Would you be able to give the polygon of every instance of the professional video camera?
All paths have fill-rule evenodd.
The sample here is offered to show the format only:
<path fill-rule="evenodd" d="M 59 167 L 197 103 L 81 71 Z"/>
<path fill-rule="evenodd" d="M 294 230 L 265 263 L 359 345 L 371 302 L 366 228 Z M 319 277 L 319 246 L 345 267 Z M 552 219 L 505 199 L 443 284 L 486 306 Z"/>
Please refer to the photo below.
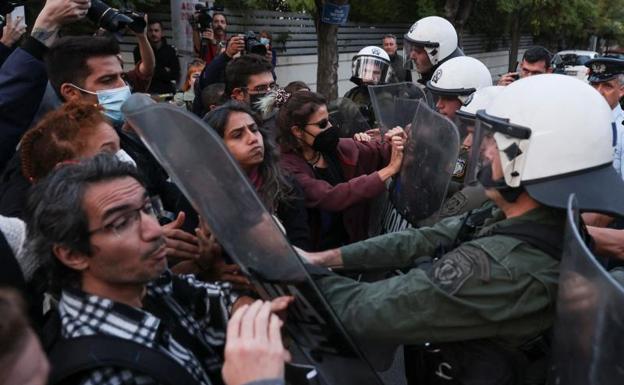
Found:
<path fill-rule="evenodd" d="M 100 0 L 92 0 L 91 5 L 86 17 L 100 27 L 114 33 L 128 27 L 136 33 L 144 31 L 146 24 L 143 13 L 138 12 L 126 9 L 120 10 L 111 7 Z"/>
<path fill-rule="evenodd" d="M 199 3 L 195 5 L 196 15 L 192 16 L 190 21 L 193 26 L 200 31 L 204 31 L 211 28 L 212 18 L 211 11 L 217 11 L 221 12 L 224 10 L 223 6 L 215 5 L 209 7 L 203 4 Z"/>
<path fill-rule="evenodd" d="M 19 6 L 24 5 L 24 2 L 18 1 L 12 1 L 0 0 L 0 28 L 2 28 L 6 25 L 5 15 L 11 13 L 15 8 Z"/>
<path fill-rule="evenodd" d="M 245 52 L 248 53 L 259 54 L 257 55 L 265 56 L 267 53 L 267 49 L 266 45 L 260 42 L 256 35 L 253 31 L 249 31 L 244 35 L 245 41 Z"/>

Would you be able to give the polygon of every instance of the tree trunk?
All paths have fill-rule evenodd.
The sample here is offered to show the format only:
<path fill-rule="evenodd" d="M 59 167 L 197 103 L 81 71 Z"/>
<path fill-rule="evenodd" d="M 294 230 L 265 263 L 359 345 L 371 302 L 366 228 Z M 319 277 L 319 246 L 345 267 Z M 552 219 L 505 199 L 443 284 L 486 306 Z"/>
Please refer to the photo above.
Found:
<path fill-rule="evenodd" d="M 456 17 L 455 26 L 458 34 L 458 38 L 461 46 L 463 39 L 464 27 L 469 17 L 473 7 L 474 1 L 472 0 L 462 0 L 461 5 L 457 13 Z"/>
<path fill-rule="evenodd" d="M 509 58 L 509 63 L 508 68 L 509 72 L 515 72 L 517 68 L 518 55 L 520 39 L 520 30 L 521 26 L 520 17 L 521 19 L 520 11 L 515 11 L 511 16 L 512 18 L 510 28 L 511 39 L 510 43 Z"/>
<path fill-rule="evenodd" d="M 321 22 L 322 9 L 324 0 L 315 0 L 316 10 L 315 21 L 317 36 L 317 52 L 318 56 L 317 79 L 317 91 L 323 95 L 329 100 L 337 99 L 338 94 L 338 49 L 337 45 L 338 31 L 339 25 L 326 24 Z M 332 3 L 343 5 L 348 3 L 348 0 L 333 0 Z"/>
<path fill-rule="evenodd" d="M 469 16 L 473 6 L 473 0 L 446 0 L 444 10 L 445 14 L 445 18 L 451 22 L 455 27 L 457 32 L 460 45 L 460 47 L 462 42 L 463 36 L 464 26 Z"/>

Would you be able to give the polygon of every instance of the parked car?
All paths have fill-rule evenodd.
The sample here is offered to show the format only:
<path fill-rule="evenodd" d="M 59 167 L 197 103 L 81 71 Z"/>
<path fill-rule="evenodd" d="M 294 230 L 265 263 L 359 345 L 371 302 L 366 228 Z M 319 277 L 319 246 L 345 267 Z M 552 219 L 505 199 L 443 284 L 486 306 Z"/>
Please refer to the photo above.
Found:
<path fill-rule="evenodd" d="M 561 51 L 554 55 L 552 63 L 556 71 L 554 72 L 576 77 L 581 80 L 587 81 L 588 78 L 587 73 L 588 69 L 584 64 L 589 60 L 598 57 L 598 53 L 594 51 L 572 50 L 564 50 L 566 51 Z"/>

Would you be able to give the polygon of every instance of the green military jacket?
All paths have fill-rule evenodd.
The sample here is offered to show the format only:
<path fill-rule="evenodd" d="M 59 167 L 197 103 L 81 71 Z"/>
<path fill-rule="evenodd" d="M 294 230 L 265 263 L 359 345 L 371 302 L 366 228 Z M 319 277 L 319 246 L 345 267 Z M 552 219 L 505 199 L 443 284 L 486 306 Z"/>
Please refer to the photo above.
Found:
<path fill-rule="evenodd" d="M 401 344 L 436 343 L 482 339 L 495 339 L 504 346 L 515 347 L 539 335 L 551 326 L 554 321 L 559 261 L 540 250 L 518 239 L 503 235 L 488 235 L 493 229 L 523 222 L 534 222 L 563 228 L 564 214 L 560 211 L 541 206 L 515 218 L 505 219 L 501 210 L 495 209 L 493 215 L 477 232 L 475 238 L 446 253 L 427 271 L 420 268 L 411 268 L 406 274 L 371 283 L 361 282 L 335 275 L 319 278 L 318 283 L 329 302 L 347 329 L 357 337 Z M 377 237 L 341 248 L 345 268 L 371 268 L 412 267 L 416 258 L 423 256 L 433 256 L 439 246 L 451 247 L 463 222 L 463 216 L 445 219 L 432 227 L 406 230 Z"/>

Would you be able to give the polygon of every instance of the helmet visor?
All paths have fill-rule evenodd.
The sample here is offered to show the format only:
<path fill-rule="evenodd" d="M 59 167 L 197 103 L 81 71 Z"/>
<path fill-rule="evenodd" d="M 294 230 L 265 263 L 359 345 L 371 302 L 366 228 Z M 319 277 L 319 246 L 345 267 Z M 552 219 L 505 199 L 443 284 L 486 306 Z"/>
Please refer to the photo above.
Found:
<path fill-rule="evenodd" d="M 411 40 L 406 36 L 403 41 L 404 53 L 405 57 L 404 66 L 407 69 L 411 69 L 415 68 L 414 59 L 412 59 L 412 52 L 419 54 L 424 54 L 429 55 L 433 51 L 434 53 L 439 46 L 439 43 L 432 42 L 428 41 L 417 41 Z"/>
<path fill-rule="evenodd" d="M 388 62 L 372 56 L 361 56 L 356 58 L 353 62 L 352 76 L 360 80 L 363 84 L 374 85 L 386 83 L 388 81 L 390 74 L 390 66 Z"/>
<path fill-rule="evenodd" d="M 474 138 L 476 119 L 474 115 L 458 111 L 453 120 L 457 126 L 460 138 L 460 149 L 453 173 L 453 180 L 462 184 L 466 182 L 466 175 L 468 170 L 471 166 L 471 155 L 472 143 Z"/>
<path fill-rule="evenodd" d="M 489 115 L 483 110 L 477 111 L 475 127 L 471 140 L 467 139 L 463 140 L 471 142 L 470 162 L 465 181 L 469 184 L 476 184 L 478 171 L 482 168 L 490 165 L 492 160 L 499 156 L 492 151 L 499 152 L 496 140 L 494 135 L 499 135 L 498 139 L 508 138 L 523 140 L 529 139 L 531 135 L 531 131 L 529 128 L 513 124 L 506 119 L 499 118 Z M 521 153 L 519 145 L 512 143 L 502 150 L 500 156 L 505 156 L 505 163 L 510 163 L 510 169 L 516 169 L 514 165 L 517 158 Z"/>
<path fill-rule="evenodd" d="M 490 167 L 491 161 L 495 151 L 498 151 L 494 137 L 494 132 L 491 124 L 477 119 L 472 127 L 468 126 L 466 128 L 470 127 L 470 130 L 462 142 L 462 145 L 469 145 L 469 154 L 464 181 L 468 185 L 475 185 L 479 182 L 477 176 L 480 169 L 484 167 Z"/>

